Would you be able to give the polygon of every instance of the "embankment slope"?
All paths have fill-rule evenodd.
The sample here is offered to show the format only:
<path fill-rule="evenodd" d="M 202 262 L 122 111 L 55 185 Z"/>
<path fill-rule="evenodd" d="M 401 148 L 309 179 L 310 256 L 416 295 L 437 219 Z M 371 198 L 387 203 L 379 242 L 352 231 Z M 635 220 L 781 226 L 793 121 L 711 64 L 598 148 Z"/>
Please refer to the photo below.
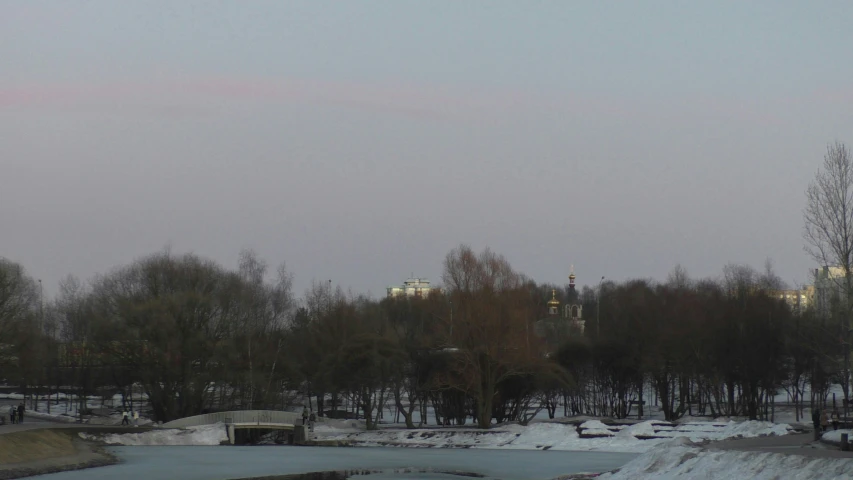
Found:
<path fill-rule="evenodd" d="M 0 435 L 0 480 L 9 479 L 69 470 L 116 464 L 117 459 L 97 446 L 80 439 L 76 429 L 46 429 L 28 430 Z"/>

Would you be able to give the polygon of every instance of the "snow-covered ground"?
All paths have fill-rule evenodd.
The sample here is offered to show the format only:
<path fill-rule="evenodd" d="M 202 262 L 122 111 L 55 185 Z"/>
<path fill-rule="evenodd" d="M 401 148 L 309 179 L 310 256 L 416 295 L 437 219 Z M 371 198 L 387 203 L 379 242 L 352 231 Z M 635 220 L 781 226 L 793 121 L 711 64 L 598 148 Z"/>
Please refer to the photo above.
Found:
<path fill-rule="evenodd" d="M 811 458 L 807 456 L 747 451 L 723 451 L 700 447 L 685 438 L 677 438 L 658 445 L 650 451 L 627 463 L 618 472 L 605 474 L 597 478 L 603 480 L 657 480 L 680 479 L 708 480 L 725 478 L 738 479 L 770 480 L 787 479 L 810 480 L 830 480 L 850 478 L 853 471 L 853 459 L 841 459 Z"/>
<path fill-rule="evenodd" d="M 32 398 L 19 393 L 8 393 L 0 394 L 0 401 L 13 401 L 4 403 L 13 405 L 19 401 L 25 403 L 26 415 L 35 418 L 63 422 L 76 422 L 79 418 L 79 409 L 80 401 L 79 397 L 67 395 L 61 392 L 53 393 L 49 400 L 43 396 L 38 402 L 34 402 Z M 110 425 L 115 424 L 120 424 L 122 420 L 121 408 L 123 399 L 119 393 L 112 397 L 106 399 L 96 396 L 90 396 L 85 399 L 86 409 L 97 413 L 83 416 L 85 423 Z M 147 404 L 147 398 L 143 394 L 135 393 L 133 400 L 134 409 Z M 138 425 L 150 425 L 152 421 L 141 415 Z M 4 406 L 0 406 L 0 414 L 7 415 Z"/>
<path fill-rule="evenodd" d="M 657 445 L 677 437 L 685 437 L 695 442 L 773 435 L 785 435 L 791 431 L 790 425 L 756 421 L 740 422 L 687 422 L 673 427 L 661 426 L 655 421 L 648 421 L 628 426 L 608 426 L 597 420 L 590 420 L 579 426 L 585 434 L 607 435 L 600 438 L 582 438 L 574 425 L 546 422 L 536 423 L 526 426 L 512 424 L 485 430 L 463 428 L 433 429 L 388 429 L 373 431 L 358 431 L 352 428 L 340 428 L 328 425 L 317 425 L 313 438 L 320 440 L 335 440 L 348 441 L 361 446 L 379 446 L 510 449 L 628 452 L 636 453 L 644 452 Z M 651 436 L 663 438 L 642 439 Z"/>
<path fill-rule="evenodd" d="M 45 420 L 66 423 L 72 423 L 77 422 L 75 418 L 70 416 L 49 414 L 38 412 L 26 411 L 26 418 L 33 418 Z"/>
<path fill-rule="evenodd" d="M 597 420 L 589 420 L 581 425 L 585 437 L 590 431 L 605 437 L 583 439 L 574 425 L 544 422 L 524 426 L 513 424 L 482 430 L 466 428 L 428 429 L 387 429 L 375 431 L 364 431 L 356 421 L 334 421 L 317 425 L 311 437 L 316 440 L 343 440 L 362 446 L 375 446 L 534 450 L 588 451 L 641 453 L 674 438 L 684 437 L 695 442 L 774 435 L 784 435 L 790 432 L 789 425 L 755 421 L 743 422 L 689 422 L 674 426 L 662 426 L 653 420 L 627 426 L 608 426 Z M 83 437 L 117 445 L 218 445 L 227 439 L 225 425 L 217 424 L 203 427 L 194 427 L 186 430 L 176 429 L 157 430 L 136 434 L 87 435 Z M 643 439 L 650 436 L 659 438 Z"/>
<path fill-rule="evenodd" d="M 847 429 L 841 429 L 837 430 L 830 430 L 822 434 L 822 440 L 828 442 L 840 444 L 841 440 L 841 435 L 845 433 L 848 434 L 848 441 L 853 443 L 853 430 Z"/>
<path fill-rule="evenodd" d="M 100 441 L 112 445 L 141 446 L 166 445 L 219 445 L 223 442 L 228 440 L 226 426 L 220 422 L 216 424 L 192 427 L 185 429 L 172 429 L 154 430 L 146 432 L 130 434 L 113 434 L 99 435 L 83 433 L 79 434 L 82 439 Z"/>

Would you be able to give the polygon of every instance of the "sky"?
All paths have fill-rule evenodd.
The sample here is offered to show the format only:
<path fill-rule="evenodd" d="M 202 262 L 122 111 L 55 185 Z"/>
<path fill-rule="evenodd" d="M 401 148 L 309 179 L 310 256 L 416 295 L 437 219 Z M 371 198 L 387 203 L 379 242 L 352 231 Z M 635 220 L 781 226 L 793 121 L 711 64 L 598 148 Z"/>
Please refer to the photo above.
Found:
<path fill-rule="evenodd" d="M 299 295 L 316 280 L 377 297 L 412 275 L 440 282 L 443 257 L 461 243 L 502 253 L 515 268 L 539 282 L 565 283 L 572 264 L 580 284 L 597 284 L 598 279 L 663 278 L 679 263 L 694 277 L 717 276 L 727 262 L 762 266 L 769 257 L 781 278 L 793 286 L 806 283 L 815 264 L 802 249 L 804 193 L 831 141 L 853 142 L 853 3 L 846 1 L 625 1 L 375 0 L 349 1 L 0 1 L 0 255 L 21 263 L 52 292 L 68 273 L 86 279 L 169 246 L 175 253 L 192 252 L 236 269 L 240 249 L 252 248 L 273 267 L 285 261 Z"/>

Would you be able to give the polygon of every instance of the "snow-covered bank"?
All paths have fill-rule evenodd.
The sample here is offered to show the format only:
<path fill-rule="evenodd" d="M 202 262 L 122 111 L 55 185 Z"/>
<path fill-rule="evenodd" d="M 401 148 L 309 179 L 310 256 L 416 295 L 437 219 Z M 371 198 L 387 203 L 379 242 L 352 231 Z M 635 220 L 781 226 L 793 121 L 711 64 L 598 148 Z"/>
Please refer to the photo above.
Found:
<path fill-rule="evenodd" d="M 791 429 L 790 425 L 756 421 L 740 422 L 691 422 L 673 427 L 663 427 L 653 420 L 629 426 L 608 426 L 596 420 L 590 420 L 581 425 L 585 436 L 591 433 L 603 436 L 599 438 L 582 438 L 576 426 L 556 423 L 535 423 L 528 426 L 508 425 L 488 430 L 462 429 L 390 429 L 374 431 L 361 431 L 343 430 L 325 425 L 318 425 L 313 437 L 318 440 L 333 440 L 344 441 L 363 446 L 375 446 L 514 449 L 595 451 L 642 453 L 659 444 L 678 437 L 686 437 L 694 441 L 717 440 L 787 434 Z"/>
<path fill-rule="evenodd" d="M 316 426 L 311 439 L 325 441 L 333 440 L 363 446 L 383 446 L 437 448 L 462 448 L 538 450 L 588 451 L 643 453 L 657 445 L 682 436 L 696 442 L 787 434 L 791 429 L 789 425 L 755 421 L 739 422 L 687 422 L 677 425 L 649 421 L 627 426 L 607 425 L 597 420 L 589 420 L 580 425 L 543 422 L 524 426 L 513 424 L 483 430 L 464 428 L 405 429 L 400 428 L 365 431 L 355 421 L 331 421 Z M 96 440 L 115 445 L 218 445 L 227 439 L 226 427 L 222 423 L 186 429 L 165 429 L 141 433 L 96 435 L 82 434 L 83 438 Z"/>
<path fill-rule="evenodd" d="M 80 437 L 87 440 L 101 441 L 110 445 L 143 446 L 199 445 L 210 446 L 219 445 L 223 442 L 228 440 L 226 426 L 220 422 L 216 424 L 180 429 L 172 429 L 156 430 L 135 434 L 109 434 L 103 435 L 80 433 Z"/>
<path fill-rule="evenodd" d="M 658 445 L 650 451 L 629 462 L 617 472 L 605 474 L 597 478 L 604 480 L 676 479 L 687 478 L 698 480 L 727 478 L 738 479 L 774 480 L 785 478 L 795 478 L 799 480 L 830 480 L 849 477 L 853 469 L 853 459 L 841 459 L 811 458 L 807 456 L 747 451 L 724 451 L 702 448 L 685 438 L 678 438 Z"/>
<path fill-rule="evenodd" d="M 849 441 L 853 442 L 853 430 L 849 429 L 841 429 L 839 430 L 830 430 L 822 434 L 821 440 L 834 443 L 841 443 L 841 435 L 847 433 Z"/>

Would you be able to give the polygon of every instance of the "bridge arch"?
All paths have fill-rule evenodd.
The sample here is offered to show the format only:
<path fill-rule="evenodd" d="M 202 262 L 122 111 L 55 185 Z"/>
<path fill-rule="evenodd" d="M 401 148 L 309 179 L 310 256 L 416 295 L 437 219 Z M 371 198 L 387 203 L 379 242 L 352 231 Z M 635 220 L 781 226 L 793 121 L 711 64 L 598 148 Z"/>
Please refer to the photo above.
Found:
<path fill-rule="evenodd" d="M 184 428 L 218 423 L 233 424 L 248 424 L 252 423 L 263 424 L 282 424 L 295 426 L 302 424 L 301 414 L 293 412 L 270 410 L 240 410 L 232 411 L 216 412 L 177 419 L 163 424 L 163 428 Z"/>

